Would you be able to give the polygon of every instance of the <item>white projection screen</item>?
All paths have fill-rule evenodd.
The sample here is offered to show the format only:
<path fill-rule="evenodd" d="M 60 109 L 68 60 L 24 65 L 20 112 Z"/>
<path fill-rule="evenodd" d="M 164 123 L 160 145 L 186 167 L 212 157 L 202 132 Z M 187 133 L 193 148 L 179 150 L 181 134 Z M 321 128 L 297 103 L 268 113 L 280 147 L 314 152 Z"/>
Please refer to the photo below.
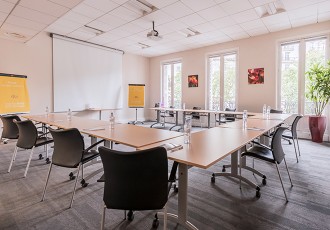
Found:
<path fill-rule="evenodd" d="M 53 35 L 53 74 L 54 112 L 60 112 L 67 111 L 69 108 L 73 111 L 81 111 L 89 108 L 104 109 L 115 109 L 122 108 L 122 53 L 107 48 L 78 41 L 55 35 Z"/>

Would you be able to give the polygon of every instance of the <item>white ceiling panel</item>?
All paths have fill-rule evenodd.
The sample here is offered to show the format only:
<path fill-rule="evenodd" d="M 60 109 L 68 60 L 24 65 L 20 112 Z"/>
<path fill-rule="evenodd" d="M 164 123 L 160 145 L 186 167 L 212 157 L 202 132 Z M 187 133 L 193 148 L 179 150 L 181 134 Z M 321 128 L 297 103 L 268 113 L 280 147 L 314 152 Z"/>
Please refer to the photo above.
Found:
<path fill-rule="evenodd" d="M 315 15 L 313 16 L 307 16 L 303 18 L 300 18 L 296 20 L 291 20 L 291 23 L 292 27 L 298 27 L 307 25 L 315 23 L 317 23 L 317 16 Z"/>
<path fill-rule="evenodd" d="M 225 17 L 211 21 L 211 23 L 215 28 L 219 29 L 223 29 L 223 28 L 231 26 L 236 24 L 234 20 L 230 17 L 229 16 Z"/>
<path fill-rule="evenodd" d="M 243 32 L 245 31 L 238 25 L 232 25 L 234 26 L 227 27 L 222 29 L 221 31 L 227 35 L 238 33 Z"/>
<path fill-rule="evenodd" d="M 249 0 L 250 2 L 253 6 L 253 7 L 257 7 L 263 5 L 276 1 L 277 0 Z"/>
<path fill-rule="evenodd" d="M 246 31 L 250 36 L 256 36 L 269 33 L 269 30 L 264 26 L 256 28 L 254 28 L 250 29 Z"/>
<path fill-rule="evenodd" d="M 177 20 L 183 23 L 189 27 L 205 23 L 206 21 L 205 19 L 200 16 L 196 13 L 194 13 L 179 19 Z"/>
<path fill-rule="evenodd" d="M 310 17 L 314 16 L 316 19 L 317 15 L 317 10 L 318 8 L 316 4 L 310 6 L 301 8 L 288 12 L 288 15 L 291 21 L 296 21 L 300 19 L 302 19 L 306 17 Z"/>
<path fill-rule="evenodd" d="M 212 7 L 211 7 L 207 9 L 197 12 L 197 13 L 205 19 L 209 21 L 210 21 L 227 16 L 229 15 L 219 6 L 217 5 Z"/>
<path fill-rule="evenodd" d="M 108 0 L 85 0 L 84 3 L 85 4 L 90 6 L 94 8 L 104 12 L 106 13 L 120 6 L 116 3 Z"/>
<path fill-rule="evenodd" d="M 234 40 L 236 40 L 248 38 L 250 37 L 250 35 L 244 31 L 240 31 L 242 32 L 233 33 L 229 35 L 228 36 Z"/>
<path fill-rule="evenodd" d="M 104 12 L 90 6 L 86 4 L 82 3 L 80 4 L 74 8 L 73 9 L 74 12 L 78 13 L 91 18 L 97 18 L 105 14 L 104 13 Z"/>
<path fill-rule="evenodd" d="M 247 10 L 233 15 L 230 17 L 232 18 L 238 23 L 242 23 L 247 22 L 258 19 L 259 17 L 254 9 L 249 9 L 251 10 Z"/>
<path fill-rule="evenodd" d="M 254 8 L 253 7 L 250 3 L 249 0 L 229 0 L 231 1 L 227 1 L 219 5 L 229 14 L 234 14 L 250 9 Z"/>
<path fill-rule="evenodd" d="M 48 1 L 55 3 L 59 5 L 61 5 L 68 8 L 72 8 L 79 4 L 79 3 L 83 1 L 84 0 L 48 0 Z"/>
<path fill-rule="evenodd" d="M 109 24 L 112 28 L 116 28 L 127 23 L 127 21 L 123 19 L 119 18 L 118 17 L 108 13 L 108 14 L 101 16 L 103 17 L 98 18 L 99 21 Z"/>
<path fill-rule="evenodd" d="M 282 30 L 290 29 L 291 28 L 291 24 L 289 23 L 281 23 L 277 24 L 272 24 L 271 26 L 267 26 L 267 28 L 270 32 L 274 32 Z"/>
<path fill-rule="evenodd" d="M 182 3 L 194 11 L 198 11 L 215 6 L 217 3 L 213 0 L 202 0 L 204 1 L 198 0 L 181 0 Z"/>
<path fill-rule="evenodd" d="M 2 0 L 0 1 L 5 1 L 10 3 L 15 4 L 19 1 L 17 0 Z"/>
<path fill-rule="evenodd" d="M 19 26 L 30 29 L 37 30 L 35 31 L 40 31 L 47 27 L 47 25 L 45 24 L 40 23 L 36 22 L 26 19 L 22 18 L 12 15 L 10 15 L 7 20 L 6 22 L 13 25 Z"/>
<path fill-rule="evenodd" d="M 69 20 L 74 22 L 79 23 L 84 25 L 89 23 L 89 22 L 93 21 L 93 18 L 88 17 L 84 15 L 77 13 L 73 11 L 70 11 L 64 15 L 64 16 L 60 18 L 62 19 Z"/>
<path fill-rule="evenodd" d="M 145 29 L 149 29 L 151 24 L 153 23 L 150 20 L 143 17 L 141 18 L 140 18 L 136 20 L 135 20 L 130 24 L 135 25 L 136 25 Z"/>
<path fill-rule="evenodd" d="M 13 8 L 15 5 L 15 4 L 2 0 L 0 0 L 0 12 L 6 13 L 10 13 L 10 12 Z"/>
<path fill-rule="evenodd" d="M 86 31 L 82 28 L 77 30 L 76 30 L 68 34 L 68 36 L 78 39 L 83 40 L 87 40 L 92 38 L 96 36 L 94 33 L 90 33 Z"/>
<path fill-rule="evenodd" d="M 98 29 L 102 31 L 108 31 L 115 28 L 114 26 L 113 28 L 113 26 L 103 22 L 99 20 L 95 20 L 87 24 L 88 26 Z"/>
<path fill-rule="evenodd" d="M 143 16 L 142 12 L 140 13 L 132 11 L 122 6 L 118 7 L 111 11 L 111 14 L 118 17 L 123 19 L 127 21 L 127 22 L 130 21 L 134 20 Z"/>
<path fill-rule="evenodd" d="M 12 14 L 16 16 L 31 20 L 37 22 L 48 24 L 48 25 L 54 22 L 57 18 L 58 17 L 53 16 L 43 13 L 33 10 L 23 7 L 18 5 L 13 11 Z"/>
<path fill-rule="evenodd" d="M 70 28 L 58 25 L 53 24 L 49 26 L 44 30 L 50 33 L 60 34 L 61 35 L 65 35 L 65 36 L 71 32 L 74 31 Z"/>
<path fill-rule="evenodd" d="M 201 33 L 204 33 L 217 30 L 217 28 L 212 24 L 209 22 L 207 22 L 205 23 L 191 27 Z"/>
<path fill-rule="evenodd" d="M 259 19 L 251 21 L 248 22 L 242 23 L 240 25 L 243 29 L 248 30 L 257 28 L 264 27 L 264 23 Z"/>
<path fill-rule="evenodd" d="M 144 28 L 133 24 L 126 24 L 122 26 L 121 25 L 120 29 L 128 31 L 131 34 L 135 34 L 145 30 Z"/>
<path fill-rule="evenodd" d="M 261 20 L 263 21 L 266 26 L 275 25 L 273 24 L 289 23 L 289 18 L 287 13 L 286 12 L 282 12 L 284 13 L 277 14 L 262 18 Z"/>
<path fill-rule="evenodd" d="M 330 1 L 324 1 L 326 2 L 319 3 L 318 6 L 318 13 L 322 13 L 321 14 L 323 13 L 330 12 Z"/>
<path fill-rule="evenodd" d="M 173 18 L 168 15 L 160 10 L 158 10 L 156 11 L 151 13 L 143 17 L 143 19 L 150 21 L 150 24 L 153 21 L 155 21 L 155 25 L 160 25 L 169 22 L 173 20 Z"/>
<path fill-rule="evenodd" d="M 165 7 L 162 10 L 162 11 L 170 16 L 174 19 L 177 19 L 193 13 L 193 11 L 182 3 L 181 2 L 177 2 L 173 4 Z"/>
<path fill-rule="evenodd" d="M 130 35 L 130 32 L 126 30 L 121 29 L 121 27 L 114 29 L 110 31 L 111 33 L 122 37 L 126 37 Z"/>
<path fill-rule="evenodd" d="M 8 15 L 7 13 L 0 12 L 0 24 L 5 20 Z"/>
<path fill-rule="evenodd" d="M 309 6 L 318 3 L 326 1 L 324 0 L 281 0 L 284 5 L 286 10 L 288 11 L 296 9 L 303 7 Z"/>
<path fill-rule="evenodd" d="M 52 25 L 65 27 L 71 29 L 71 31 L 73 31 L 83 26 L 82 24 L 78 23 L 68 20 L 63 19 L 59 19 L 54 23 Z"/>
<path fill-rule="evenodd" d="M 3 23 L 5 24 L 0 28 L 5 31 L 14 33 L 18 33 L 22 35 L 29 36 L 33 36 L 37 34 L 39 32 L 36 30 L 34 30 L 18 26 L 7 23 Z"/>
<path fill-rule="evenodd" d="M 59 17 L 65 14 L 69 9 L 69 8 L 62 6 L 46 0 L 21 0 L 18 4 L 27 8 L 35 10 L 41 12 L 57 17 Z"/>
<path fill-rule="evenodd" d="M 147 2 L 148 2 L 155 6 L 159 9 L 167 6 L 179 1 L 180 0 L 147 0 Z"/>

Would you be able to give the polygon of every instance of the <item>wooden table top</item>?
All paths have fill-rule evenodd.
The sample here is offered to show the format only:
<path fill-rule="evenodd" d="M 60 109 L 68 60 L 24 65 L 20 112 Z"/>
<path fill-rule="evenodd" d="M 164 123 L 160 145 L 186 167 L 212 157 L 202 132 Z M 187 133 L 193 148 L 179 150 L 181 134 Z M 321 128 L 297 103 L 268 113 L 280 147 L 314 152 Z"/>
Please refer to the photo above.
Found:
<path fill-rule="evenodd" d="M 258 119 L 250 118 L 250 116 L 247 120 L 247 129 L 250 130 L 259 130 L 265 132 L 281 124 L 284 121 L 277 119 Z M 217 127 L 222 128 L 232 128 L 241 129 L 242 131 L 243 125 L 243 120 L 238 120 L 234 122 L 228 122 Z"/>
<path fill-rule="evenodd" d="M 178 137 L 183 135 L 183 133 L 167 131 L 169 130 L 154 129 L 138 126 L 127 124 L 115 124 L 114 129 L 110 129 L 108 121 L 97 120 L 72 116 L 70 122 L 65 114 L 50 114 L 48 115 L 24 115 L 25 118 L 35 121 L 43 123 L 65 129 L 72 128 L 76 128 L 82 133 L 86 134 L 103 139 L 127 145 L 135 148 Z"/>
<path fill-rule="evenodd" d="M 294 115 L 292 114 L 283 114 L 275 113 L 271 113 L 268 119 L 271 120 L 280 120 L 284 121 L 285 120 Z M 248 118 L 255 119 L 260 119 L 267 120 L 267 117 L 261 113 L 258 113 L 253 116 L 252 116 Z"/>
<path fill-rule="evenodd" d="M 238 150 L 262 134 L 265 131 L 255 130 L 246 130 L 230 128 L 213 128 L 198 132 L 196 132 L 191 134 L 191 144 L 184 144 L 184 137 L 180 137 L 174 138 L 170 140 L 161 142 L 143 147 L 137 149 L 145 149 L 154 147 L 159 146 L 165 143 L 169 143 L 180 144 L 183 146 L 183 149 L 173 152 L 168 151 L 168 158 L 175 161 L 189 165 L 194 166 L 205 169 L 209 167 L 229 155 Z"/>
<path fill-rule="evenodd" d="M 148 108 L 152 110 L 167 111 L 171 111 L 176 112 L 174 111 L 185 112 L 190 112 L 207 113 L 224 114 L 238 115 L 242 115 L 243 113 L 243 111 L 238 111 L 232 112 L 234 111 L 229 111 L 211 110 L 201 110 L 187 109 L 171 108 L 165 107 L 167 108 L 158 107 L 154 107 L 152 108 Z M 249 117 L 250 116 L 253 116 L 258 114 L 260 113 L 248 112 Z"/>

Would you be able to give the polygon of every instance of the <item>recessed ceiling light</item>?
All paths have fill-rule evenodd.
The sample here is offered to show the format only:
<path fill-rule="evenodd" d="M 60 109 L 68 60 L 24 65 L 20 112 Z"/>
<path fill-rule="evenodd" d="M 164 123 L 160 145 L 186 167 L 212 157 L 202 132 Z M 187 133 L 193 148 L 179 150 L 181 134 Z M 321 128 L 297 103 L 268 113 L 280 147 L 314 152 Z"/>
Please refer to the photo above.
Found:
<path fill-rule="evenodd" d="M 27 37 L 23 35 L 18 33 L 12 32 L 4 32 L 4 35 L 8 37 L 19 39 L 24 39 Z"/>
<path fill-rule="evenodd" d="M 282 2 L 278 0 L 278 1 L 271 2 L 267 4 L 257 7 L 255 9 L 260 18 L 266 17 L 277 14 L 281 13 L 286 11 Z"/>

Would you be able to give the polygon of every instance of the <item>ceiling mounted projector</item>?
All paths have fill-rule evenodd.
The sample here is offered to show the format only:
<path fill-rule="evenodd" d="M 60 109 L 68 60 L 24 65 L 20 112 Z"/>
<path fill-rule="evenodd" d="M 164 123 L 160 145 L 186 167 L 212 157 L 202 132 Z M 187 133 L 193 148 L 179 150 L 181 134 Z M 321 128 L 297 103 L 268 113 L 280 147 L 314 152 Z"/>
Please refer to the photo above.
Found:
<path fill-rule="evenodd" d="M 159 34 L 157 30 L 155 30 L 154 25 L 154 21 L 151 23 L 153 23 L 153 27 L 152 32 L 151 30 L 148 34 L 147 32 L 147 37 L 152 40 L 157 41 L 162 39 L 162 38 Z"/>

